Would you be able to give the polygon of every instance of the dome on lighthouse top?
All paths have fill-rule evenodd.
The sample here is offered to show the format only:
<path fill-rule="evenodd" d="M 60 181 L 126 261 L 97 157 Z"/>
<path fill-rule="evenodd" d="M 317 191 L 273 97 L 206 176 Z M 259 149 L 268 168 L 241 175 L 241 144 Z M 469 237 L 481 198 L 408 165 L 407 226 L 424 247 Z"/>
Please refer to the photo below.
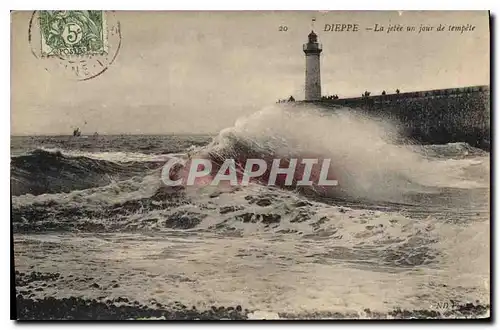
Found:
<path fill-rule="evenodd" d="M 317 35 L 314 31 L 310 31 L 312 32 L 308 35 L 309 43 L 316 43 L 317 41 Z"/>

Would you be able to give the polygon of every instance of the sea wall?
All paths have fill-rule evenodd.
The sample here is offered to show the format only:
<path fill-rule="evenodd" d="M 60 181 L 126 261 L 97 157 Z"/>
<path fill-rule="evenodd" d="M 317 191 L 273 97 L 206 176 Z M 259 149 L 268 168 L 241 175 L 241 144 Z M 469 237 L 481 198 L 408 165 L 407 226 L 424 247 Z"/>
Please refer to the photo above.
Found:
<path fill-rule="evenodd" d="M 395 122 L 404 136 L 422 143 L 431 144 L 440 144 L 452 142 L 466 142 L 473 146 L 489 150 L 490 140 L 490 86 L 471 86 L 473 87 L 445 89 L 352 98 L 340 99 L 324 99 L 320 101 L 306 102 L 302 103 L 313 103 L 318 106 L 325 109 L 345 107 L 360 109 L 364 112 L 389 119 Z"/>

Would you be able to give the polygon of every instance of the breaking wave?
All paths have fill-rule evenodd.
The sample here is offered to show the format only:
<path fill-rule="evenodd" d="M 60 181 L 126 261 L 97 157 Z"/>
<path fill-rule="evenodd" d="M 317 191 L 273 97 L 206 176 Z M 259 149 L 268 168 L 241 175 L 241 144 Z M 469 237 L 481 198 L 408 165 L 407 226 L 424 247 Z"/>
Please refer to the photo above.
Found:
<path fill-rule="evenodd" d="M 28 154 L 11 158 L 11 191 L 14 196 L 28 194 L 37 195 L 47 193 L 70 192 L 74 190 L 80 190 L 93 187 L 104 186 L 116 181 L 127 179 L 140 174 L 148 170 L 159 167 L 163 162 L 154 161 L 148 162 L 129 161 L 124 163 L 120 163 L 99 159 L 91 158 L 84 156 L 68 156 L 57 150 L 51 151 L 38 149 Z"/>
<path fill-rule="evenodd" d="M 143 154 L 135 152 L 112 152 L 98 153 L 37 149 L 28 154 L 12 157 L 11 164 L 12 195 L 56 193 L 100 187 L 136 177 L 141 178 L 151 173 L 159 182 L 159 169 L 170 157 L 193 158 L 198 157 L 209 158 L 215 163 L 221 163 L 224 159 L 232 158 L 243 164 L 249 158 L 266 159 L 268 163 L 274 159 L 308 158 L 331 159 L 330 167 L 334 172 L 339 185 L 325 191 L 316 190 L 312 192 L 323 196 L 355 200 L 359 199 L 372 201 L 401 203 L 407 201 L 407 197 L 416 194 L 439 192 L 443 188 L 487 188 L 489 181 L 489 157 L 486 152 L 463 143 L 424 146 L 402 143 L 395 126 L 348 109 L 341 109 L 327 114 L 315 109 L 292 106 L 274 106 L 238 120 L 234 126 L 223 130 L 207 146 L 187 148 L 184 154 Z"/>
<path fill-rule="evenodd" d="M 192 153 L 192 157 L 206 157 L 216 162 L 228 158 L 236 159 L 241 163 L 250 158 L 261 158 L 269 161 L 275 158 L 310 158 L 331 159 L 331 167 L 340 185 L 327 191 L 329 196 L 379 201 L 402 202 L 405 195 L 410 194 L 436 192 L 436 188 L 449 187 L 456 188 L 483 187 L 486 182 L 480 183 L 464 179 L 463 171 L 472 164 L 481 164 L 485 173 L 489 172 L 487 163 L 470 159 L 449 159 L 450 155 L 459 156 L 467 155 L 484 156 L 484 151 L 471 147 L 465 143 L 423 147 L 409 143 L 401 143 L 402 139 L 394 125 L 345 108 L 326 114 L 313 108 L 305 108 L 294 106 L 274 106 L 237 121 L 235 126 L 224 130 L 207 146 Z M 428 159 L 434 154 L 444 154 L 445 160 Z"/>
<path fill-rule="evenodd" d="M 118 149 L 92 152 L 77 150 L 37 150 L 11 157 L 12 215 L 13 231 L 28 243 L 31 233 L 45 233 L 52 240 L 69 233 L 69 241 L 78 243 L 84 253 L 97 250 L 108 258 L 117 248 L 127 259 L 132 248 L 135 256 L 129 262 L 140 262 L 140 266 L 132 267 L 118 258 L 113 266 L 122 274 L 129 270 L 150 276 L 142 268 L 149 261 L 154 263 L 154 272 L 175 268 L 173 272 L 183 272 L 198 282 L 191 287 L 172 285 L 164 295 L 196 300 L 217 288 L 217 300 L 232 295 L 236 284 L 246 288 L 258 283 L 250 277 L 260 278 L 264 271 L 270 275 L 260 288 L 258 299 L 244 291 L 241 297 L 260 309 L 280 312 L 293 306 L 293 313 L 317 311 L 345 307 L 336 299 L 343 299 L 360 312 L 368 307 L 381 311 L 408 306 L 415 309 L 447 300 L 489 302 L 488 290 L 481 286 L 488 273 L 489 215 L 489 154 L 464 143 L 422 146 L 403 141 L 392 124 L 346 109 L 326 114 L 315 109 L 296 106 L 274 106 L 237 121 L 234 127 L 225 129 L 208 144 L 201 146 L 188 143 L 174 154 L 163 154 L 168 143 L 155 136 L 158 153 Z M 232 158 L 242 162 L 249 158 L 329 158 L 340 185 L 326 195 L 252 183 L 245 187 L 204 186 L 164 187 L 161 181 L 161 167 L 171 157 L 188 158 L 205 157 L 216 163 L 225 158 Z M 72 250 L 57 242 L 61 249 L 51 253 L 70 255 L 71 266 L 77 262 Z M 37 248 L 47 253 L 52 245 L 37 243 Z M 131 246 L 123 241 L 124 237 L 135 237 Z M 144 287 L 138 284 L 135 288 L 144 296 Z M 305 285 L 313 295 L 302 295 Z M 352 283 L 363 290 L 351 291 Z M 378 283 L 383 289 L 374 288 L 370 283 Z M 28 245 L 27 254 L 31 255 L 33 247 Z M 164 284 L 166 279 L 158 277 L 158 283 Z M 269 302 L 269 292 L 276 298 Z M 289 279 L 293 285 L 284 285 Z"/>
<path fill-rule="evenodd" d="M 37 150 L 25 155 L 13 157 L 11 163 L 13 204 L 13 223 L 18 230 L 68 230 L 74 228 L 89 230 L 146 230 L 210 228 L 234 233 L 239 232 L 232 222 L 241 223 L 246 228 L 260 222 L 267 229 L 277 224 L 282 232 L 308 232 L 295 228 L 295 223 L 316 223 L 323 218 L 310 211 L 312 203 L 318 203 L 343 218 L 346 209 L 361 209 L 417 216 L 424 219 L 434 210 L 429 201 L 432 195 L 439 212 L 449 218 L 459 219 L 480 209 L 481 214 L 488 212 L 487 202 L 473 192 L 489 186 L 488 154 L 464 144 L 450 144 L 443 146 L 421 146 L 393 143 L 399 138 L 391 125 L 342 109 L 335 113 L 326 115 L 314 110 L 295 107 L 271 107 L 237 122 L 235 126 L 224 130 L 206 146 L 190 148 L 178 157 L 207 157 L 211 159 L 234 158 L 243 161 L 248 158 L 304 158 L 314 156 L 331 159 L 340 185 L 327 196 L 285 190 L 260 184 L 226 190 L 220 187 L 188 187 L 177 189 L 161 186 L 160 173 L 165 160 L 176 155 L 148 155 L 134 154 L 133 161 L 125 161 L 122 154 L 99 153 L 86 156 L 72 152 Z M 454 199 L 449 196 L 467 196 L 469 203 L 476 203 L 477 208 L 468 208 L 450 204 Z M 428 156 L 433 153 L 463 155 L 455 159 Z M 391 224 L 388 219 L 382 226 L 389 228 Z M 464 158 L 465 152 L 476 157 Z"/>

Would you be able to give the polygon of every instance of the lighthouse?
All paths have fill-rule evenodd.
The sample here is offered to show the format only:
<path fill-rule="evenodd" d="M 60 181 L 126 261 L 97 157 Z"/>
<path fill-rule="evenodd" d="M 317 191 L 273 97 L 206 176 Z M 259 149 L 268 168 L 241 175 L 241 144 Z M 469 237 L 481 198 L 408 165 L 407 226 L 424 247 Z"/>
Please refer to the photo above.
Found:
<path fill-rule="evenodd" d="M 321 100 L 321 91 L 320 68 L 320 54 L 322 51 L 322 46 L 317 40 L 317 36 L 312 30 L 308 37 L 308 42 L 303 45 L 303 50 L 305 54 L 306 60 L 305 94 L 305 100 L 308 101 Z"/>

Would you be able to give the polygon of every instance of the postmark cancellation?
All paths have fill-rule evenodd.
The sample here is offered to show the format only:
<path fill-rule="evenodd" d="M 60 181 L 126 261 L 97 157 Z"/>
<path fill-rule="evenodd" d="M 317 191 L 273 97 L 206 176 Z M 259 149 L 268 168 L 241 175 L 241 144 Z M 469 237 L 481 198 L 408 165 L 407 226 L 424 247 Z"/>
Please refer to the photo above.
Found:
<path fill-rule="evenodd" d="M 52 11 L 35 11 L 32 16 L 29 25 L 28 41 L 33 55 L 40 60 L 47 71 L 54 74 L 61 74 L 72 80 L 88 80 L 96 77 L 105 72 L 114 61 L 120 49 L 121 40 L 120 24 L 113 11 L 85 10 L 57 10 Z"/>

